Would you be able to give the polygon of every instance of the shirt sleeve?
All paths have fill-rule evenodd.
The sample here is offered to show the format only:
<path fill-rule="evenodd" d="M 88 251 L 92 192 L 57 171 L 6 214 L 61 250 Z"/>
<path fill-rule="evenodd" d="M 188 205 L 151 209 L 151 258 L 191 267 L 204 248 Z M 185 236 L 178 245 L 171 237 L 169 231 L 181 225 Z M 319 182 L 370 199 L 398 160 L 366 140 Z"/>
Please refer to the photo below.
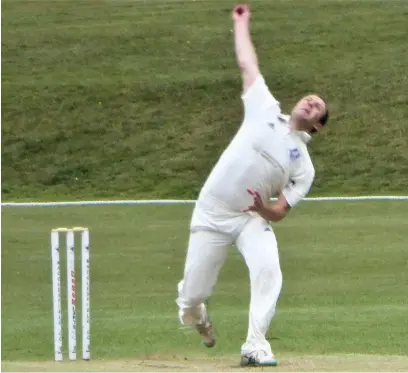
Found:
<path fill-rule="evenodd" d="M 267 110 L 272 108 L 276 108 L 280 113 L 280 105 L 278 101 L 274 98 L 266 84 L 263 76 L 260 73 L 257 78 L 247 90 L 241 97 L 244 105 L 245 117 L 246 120 L 255 120 Z"/>
<path fill-rule="evenodd" d="M 287 201 L 289 206 L 293 207 L 299 203 L 308 193 L 313 183 L 314 179 L 315 173 L 314 169 L 308 169 L 297 173 L 292 176 L 289 182 L 285 187 L 282 192 Z"/>

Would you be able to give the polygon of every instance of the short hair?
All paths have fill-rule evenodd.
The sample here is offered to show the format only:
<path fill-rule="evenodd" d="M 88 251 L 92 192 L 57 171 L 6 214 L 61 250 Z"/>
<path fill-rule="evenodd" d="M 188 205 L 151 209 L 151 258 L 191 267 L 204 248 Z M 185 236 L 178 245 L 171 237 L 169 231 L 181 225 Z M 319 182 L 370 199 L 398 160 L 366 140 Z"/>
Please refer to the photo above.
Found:
<path fill-rule="evenodd" d="M 323 127 L 328 122 L 329 116 L 329 112 L 327 106 L 327 102 L 325 98 L 320 95 L 316 95 L 325 103 L 326 108 L 325 112 L 319 120 L 319 122 Z"/>
<path fill-rule="evenodd" d="M 319 97 L 324 101 L 326 105 L 326 109 L 324 113 L 318 121 L 322 126 L 325 126 L 327 124 L 329 117 L 329 112 L 327 108 L 327 104 L 325 99 L 319 95 L 316 95 Z M 313 128 L 310 132 L 310 134 L 316 133 L 317 131 Z"/>
<path fill-rule="evenodd" d="M 319 120 L 319 122 L 322 126 L 326 125 L 327 121 L 328 123 L 329 116 L 329 112 L 327 108 L 325 112 L 323 115 Z"/>
<path fill-rule="evenodd" d="M 325 112 L 318 121 L 322 126 L 325 126 L 328 121 L 329 117 L 329 112 L 327 108 L 326 108 Z M 316 133 L 317 131 L 314 127 L 310 132 L 310 134 Z"/>

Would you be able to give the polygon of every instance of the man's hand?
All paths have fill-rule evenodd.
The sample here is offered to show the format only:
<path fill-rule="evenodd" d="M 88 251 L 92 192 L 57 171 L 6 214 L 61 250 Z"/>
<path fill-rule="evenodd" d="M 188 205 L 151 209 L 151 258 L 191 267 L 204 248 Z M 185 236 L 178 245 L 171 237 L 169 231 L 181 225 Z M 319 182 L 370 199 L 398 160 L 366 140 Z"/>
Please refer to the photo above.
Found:
<path fill-rule="evenodd" d="M 250 18 L 250 13 L 249 6 L 246 4 L 238 4 L 233 10 L 233 12 L 232 17 L 234 21 L 244 21 L 249 22 Z"/>
<path fill-rule="evenodd" d="M 253 197 L 253 204 L 244 209 L 240 211 L 245 212 L 251 211 L 256 212 L 267 221 L 277 222 L 283 219 L 286 215 L 290 208 L 284 196 L 282 194 L 274 205 L 265 205 L 258 191 L 247 189 L 248 193 Z"/>
<path fill-rule="evenodd" d="M 247 191 L 253 198 L 253 204 L 249 206 L 245 209 L 240 210 L 243 212 L 253 211 L 258 212 L 259 212 L 265 209 L 265 205 L 264 205 L 260 195 L 258 192 L 250 189 L 247 189 Z"/>

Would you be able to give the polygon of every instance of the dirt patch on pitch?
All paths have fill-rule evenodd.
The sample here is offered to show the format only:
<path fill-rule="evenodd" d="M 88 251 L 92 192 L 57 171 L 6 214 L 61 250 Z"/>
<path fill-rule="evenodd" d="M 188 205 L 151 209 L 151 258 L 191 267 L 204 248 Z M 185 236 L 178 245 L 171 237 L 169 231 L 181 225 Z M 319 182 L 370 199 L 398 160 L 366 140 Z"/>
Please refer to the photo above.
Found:
<path fill-rule="evenodd" d="M 14 362 L 2 361 L 2 371 L 16 371 L 23 372 L 28 371 L 33 372 L 37 371 L 68 372 L 78 371 L 85 372 L 135 372 L 164 371 L 168 372 L 175 371 L 236 371 L 245 370 L 238 365 L 237 357 L 219 358 L 197 357 L 193 358 L 166 356 L 152 356 L 147 359 L 131 360 L 101 360 L 66 362 L 59 363 L 46 361 L 42 362 Z M 279 366 L 275 368 L 254 368 L 250 370 L 275 371 L 323 371 L 327 372 L 334 371 L 371 371 L 399 372 L 408 371 L 408 357 L 400 356 L 358 355 L 338 355 L 316 356 L 307 356 L 281 356 Z"/>

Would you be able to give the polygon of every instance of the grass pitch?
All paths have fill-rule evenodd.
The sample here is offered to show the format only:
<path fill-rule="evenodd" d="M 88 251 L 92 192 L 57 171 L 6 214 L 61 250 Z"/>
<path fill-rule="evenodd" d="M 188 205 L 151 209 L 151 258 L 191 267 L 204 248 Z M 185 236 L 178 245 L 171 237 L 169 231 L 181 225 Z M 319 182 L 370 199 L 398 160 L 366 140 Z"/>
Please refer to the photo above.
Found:
<path fill-rule="evenodd" d="M 182 274 L 191 206 L 112 206 L 45 208 L 2 208 L 2 359 L 5 370 L 150 370 L 237 370 L 240 346 L 246 337 L 249 288 L 247 271 L 242 259 L 233 246 L 211 302 L 211 310 L 217 330 L 218 342 L 216 348 L 208 350 L 201 346 L 198 334 L 179 328 L 175 301 L 177 284 Z M 406 218 L 408 214 L 408 204 L 404 202 L 303 202 L 286 220 L 274 226 L 279 243 L 284 283 L 276 315 L 268 336 L 274 350 L 281 361 L 281 370 L 304 370 L 318 368 L 322 370 L 378 370 L 408 369 L 406 336 L 408 332 L 407 315 L 407 287 Z M 52 227 L 74 225 L 89 226 L 91 234 L 91 256 L 92 362 L 57 365 L 46 362 L 53 359 L 51 264 L 50 259 L 49 232 Z M 81 285 L 77 262 L 78 290 Z M 63 276 L 66 267 L 62 259 Z"/>

